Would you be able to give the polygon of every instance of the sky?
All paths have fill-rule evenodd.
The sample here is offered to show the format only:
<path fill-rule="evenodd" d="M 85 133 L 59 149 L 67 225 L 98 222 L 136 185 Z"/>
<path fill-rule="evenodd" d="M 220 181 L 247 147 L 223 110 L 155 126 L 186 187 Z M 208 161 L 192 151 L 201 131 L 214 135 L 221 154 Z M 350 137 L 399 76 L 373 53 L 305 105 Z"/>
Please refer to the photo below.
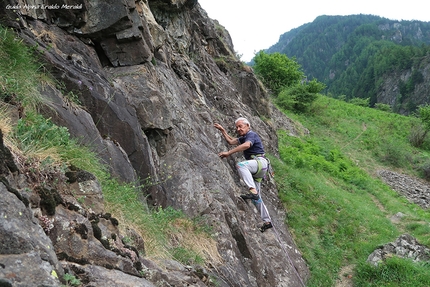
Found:
<path fill-rule="evenodd" d="M 370 14 L 394 20 L 417 20 L 430 22 L 430 14 L 426 4 L 426 0 L 410 0 L 402 2 L 389 0 L 303 0 L 296 0 L 292 1 L 282 0 L 198 0 L 202 8 L 207 12 L 209 17 L 216 20 L 228 30 L 233 41 L 235 52 L 241 56 L 242 61 L 248 62 L 253 58 L 255 53 L 261 50 L 266 49 L 278 42 L 280 35 L 304 24 L 312 22 L 320 15 L 345 15 Z"/>

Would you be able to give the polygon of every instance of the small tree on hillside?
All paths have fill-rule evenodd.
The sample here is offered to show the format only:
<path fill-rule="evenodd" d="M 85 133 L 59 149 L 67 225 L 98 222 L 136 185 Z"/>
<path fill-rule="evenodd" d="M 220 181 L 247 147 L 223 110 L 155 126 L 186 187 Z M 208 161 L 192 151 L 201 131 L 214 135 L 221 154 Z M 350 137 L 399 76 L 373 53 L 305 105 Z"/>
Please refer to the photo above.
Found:
<path fill-rule="evenodd" d="M 305 78 L 304 73 L 300 70 L 300 66 L 295 60 L 289 59 L 286 55 L 278 53 L 268 54 L 261 50 L 254 58 L 254 70 L 265 86 L 272 90 L 276 98 L 276 103 L 282 108 L 300 112 L 305 112 L 311 104 L 317 97 L 317 94 L 325 88 L 325 85 L 315 79 L 309 82 Z"/>
<path fill-rule="evenodd" d="M 417 147 L 423 147 L 429 149 L 428 145 L 424 143 L 426 143 L 427 136 L 430 129 L 430 105 L 426 104 L 426 105 L 419 106 L 418 111 L 418 115 L 421 121 L 421 125 L 414 126 L 412 127 L 409 139 L 411 144 Z M 426 161 L 420 168 L 423 175 L 426 180 L 430 180 L 430 161 Z"/>
<path fill-rule="evenodd" d="M 421 106 L 418 109 L 418 116 L 421 121 L 421 125 L 413 125 L 410 132 L 409 137 L 409 141 L 413 146 L 417 147 L 421 147 L 424 143 L 426 140 L 427 135 L 430 130 L 430 107 L 428 104 Z"/>
<path fill-rule="evenodd" d="M 315 80 L 305 83 L 298 83 L 293 85 L 289 87 L 284 88 L 279 94 L 275 102 L 282 108 L 295 111 L 302 112 L 306 112 L 309 108 L 311 104 L 315 101 L 319 92 L 325 88 L 325 84 L 321 83 L 314 79 Z"/>
<path fill-rule="evenodd" d="M 283 88 L 288 87 L 301 81 L 304 77 L 304 73 L 300 69 L 300 65 L 296 61 L 289 59 L 286 55 L 278 53 L 268 54 L 263 51 L 259 51 L 254 58 L 254 64 L 253 68 L 258 77 L 262 80 L 263 84 L 273 92 L 276 97 Z"/>
<path fill-rule="evenodd" d="M 426 104 L 427 105 L 420 106 L 419 109 L 419 117 L 424 125 L 426 130 L 429 131 L 430 131 L 430 105 Z"/>

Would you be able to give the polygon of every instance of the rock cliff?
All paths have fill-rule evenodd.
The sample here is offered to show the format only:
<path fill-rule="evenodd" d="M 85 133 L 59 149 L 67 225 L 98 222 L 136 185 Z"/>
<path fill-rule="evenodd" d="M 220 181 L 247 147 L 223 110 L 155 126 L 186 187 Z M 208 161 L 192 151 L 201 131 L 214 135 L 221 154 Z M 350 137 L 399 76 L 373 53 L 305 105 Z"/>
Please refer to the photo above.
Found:
<path fill-rule="evenodd" d="M 377 92 L 376 99 L 377 102 L 389 105 L 393 111 L 403 114 L 408 115 L 415 112 L 419 106 L 425 105 L 430 102 L 430 58 L 428 55 L 418 59 L 416 64 L 411 67 L 385 73 L 382 77 L 381 84 Z"/>
<path fill-rule="evenodd" d="M 276 186 L 272 180 L 264 184 L 263 197 L 276 228 L 263 233 L 258 232 L 259 216 L 253 206 L 238 198 L 243 189 L 234 166 L 237 159 L 220 160 L 216 153 L 228 148 L 212 123 L 220 122 L 234 135 L 233 120 L 240 116 L 249 117 L 253 128 L 261 135 L 268 153 L 277 156 L 277 129 L 284 129 L 295 135 L 296 129 L 292 122 L 273 107 L 265 90 L 250 69 L 237 59 L 229 33 L 219 23 L 211 19 L 195 0 L 1 0 L 0 20 L 3 25 L 13 27 L 27 44 L 37 47 L 46 67 L 57 81 L 63 84 L 63 90 L 48 85 L 41 91 L 47 102 L 40 110 L 57 124 L 68 128 L 71 134 L 98 151 L 115 176 L 124 181 L 131 182 L 150 178 L 158 183 L 150 188 L 147 197 L 150 204 L 177 208 L 192 216 L 203 215 L 214 228 L 222 263 L 212 263 L 203 270 L 173 262 L 154 262 L 144 258 L 136 258 L 135 248 L 116 240 L 106 249 L 105 234 L 113 234 L 119 238 L 118 221 L 105 212 L 102 193 L 96 178 L 82 170 L 78 176 L 67 176 L 63 192 L 29 183 L 14 164 L 10 154 L 1 141 L 0 224 L 0 286 L 60 286 L 62 274 L 71 272 L 81 279 L 83 286 L 215 286 L 203 278 L 216 277 L 217 286 L 302 286 L 310 273 L 284 222 L 286 212 L 278 200 Z M 71 195 L 73 190 L 86 194 L 89 201 L 84 205 Z M 77 95 L 81 106 L 72 105 L 65 97 L 66 92 Z"/>

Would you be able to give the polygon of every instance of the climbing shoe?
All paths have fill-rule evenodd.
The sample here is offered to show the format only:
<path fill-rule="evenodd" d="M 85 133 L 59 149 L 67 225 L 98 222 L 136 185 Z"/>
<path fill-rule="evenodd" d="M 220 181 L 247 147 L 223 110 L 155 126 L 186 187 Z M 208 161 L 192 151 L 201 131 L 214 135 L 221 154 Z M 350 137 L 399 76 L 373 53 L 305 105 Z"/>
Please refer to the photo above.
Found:
<path fill-rule="evenodd" d="M 240 197 L 246 200 L 246 199 L 259 200 L 259 195 L 257 194 L 250 193 L 246 194 L 242 194 Z"/>
<path fill-rule="evenodd" d="M 260 227 L 260 231 L 263 233 L 264 232 L 268 229 L 272 228 L 274 226 L 270 223 L 272 222 L 267 222 L 265 223 Z"/>

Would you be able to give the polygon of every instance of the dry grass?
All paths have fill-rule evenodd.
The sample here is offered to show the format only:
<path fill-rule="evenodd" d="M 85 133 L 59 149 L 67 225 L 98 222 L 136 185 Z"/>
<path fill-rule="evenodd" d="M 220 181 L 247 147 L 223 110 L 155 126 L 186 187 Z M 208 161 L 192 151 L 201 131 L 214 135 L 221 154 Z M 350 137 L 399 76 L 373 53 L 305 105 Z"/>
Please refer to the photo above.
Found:
<path fill-rule="evenodd" d="M 20 151 L 19 150 L 17 145 L 13 139 L 11 135 L 13 128 L 10 109 L 9 109 L 8 105 L 0 101 L 0 129 L 3 135 L 3 137 L 4 145 L 13 153 L 11 154 L 15 154 Z"/>
<path fill-rule="evenodd" d="M 4 136 L 8 135 L 12 130 L 12 128 L 10 112 L 7 105 L 0 101 L 0 128 L 2 131 Z"/>
<path fill-rule="evenodd" d="M 205 262 L 209 262 L 214 267 L 222 264 L 223 260 L 217 249 L 217 243 L 209 234 L 200 231 L 196 231 L 195 225 L 191 220 L 184 218 L 177 218 L 168 224 L 172 227 L 162 231 L 165 239 L 160 239 L 160 230 L 165 228 L 154 225 L 154 221 L 149 212 L 141 209 L 140 214 L 136 214 L 136 207 L 134 206 L 127 210 L 124 210 L 124 205 L 105 200 L 105 210 L 110 213 L 122 223 L 119 227 L 121 234 L 126 234 L 129 229 L 133 230 L 142 238 L 145 243 L 145 256 L 155 261 L 172 258 L 171 250 L 179 246 L 191 251 L 201 257 Z M 127 213 L 133 212 L 133 216 Z M 131 216 L 134 220 L 129 220 Z M 136 202 L 132 203 L 129 204 L 136 204 Z"/>
<path fill-rule="evenodd" d="M 13 115 L 16 111 L 13 107 L 0 101 L 0 130 L 2 131 L 4 144 L 10 151 L 14 159 L 15 164 L 18 166 L 22 173 L 27 175 L 34 184 L 38 184 L 44 182 L 64 178 L 61 167 L 64 163 L 56 147 L 46 148 L 38 148 L 36 144 L 25 150 L 21 149 L 19 144 L 13 135 L 13 130 L 16 119 L 13 119 Z"/>
<path fill-rule="evenodd" d="M 142 217 L 146 217 L 146 215 L 140 216 L 135 218 L 135 220 L 129 220 L 128 216 L 126 215 L 122 205 L 109 201 L 105 201 L 105 208 L 106 212 L 110 213 L 117 219 L 122 223 L 119 226 L 120 233 L 123 235 L 127 234 L 127 230 L 134 230 L 143 240 L 145 244 L 145 256 L 156 258 L 160 258 L 165 259 L 171 257 L 168 251 L 164 245 L 160 243 L 154 235 L 150 232 L 148 232 L 145 226 L 145 222 L 146 220 Z"/>
<path fill-rule="evenodd" d="M 202 232 L 196 232 L 194 229 L 194 224 L 190 221 L 186 219 L 180 218 L 182 219 L 176 219 L 172 224 L 176 227 L 174 233 L 170 234 L 170 236 L 174 245 L 176 242 L 193 251 L 197 254 L 201 256 L 207 261 L 211 262 L 211 264 L 218 265 L 223 263 L 223 260 L 221 256 L 218 252 L 217 246 L 217 242 L 211 237 L 207 234 Z"/>

